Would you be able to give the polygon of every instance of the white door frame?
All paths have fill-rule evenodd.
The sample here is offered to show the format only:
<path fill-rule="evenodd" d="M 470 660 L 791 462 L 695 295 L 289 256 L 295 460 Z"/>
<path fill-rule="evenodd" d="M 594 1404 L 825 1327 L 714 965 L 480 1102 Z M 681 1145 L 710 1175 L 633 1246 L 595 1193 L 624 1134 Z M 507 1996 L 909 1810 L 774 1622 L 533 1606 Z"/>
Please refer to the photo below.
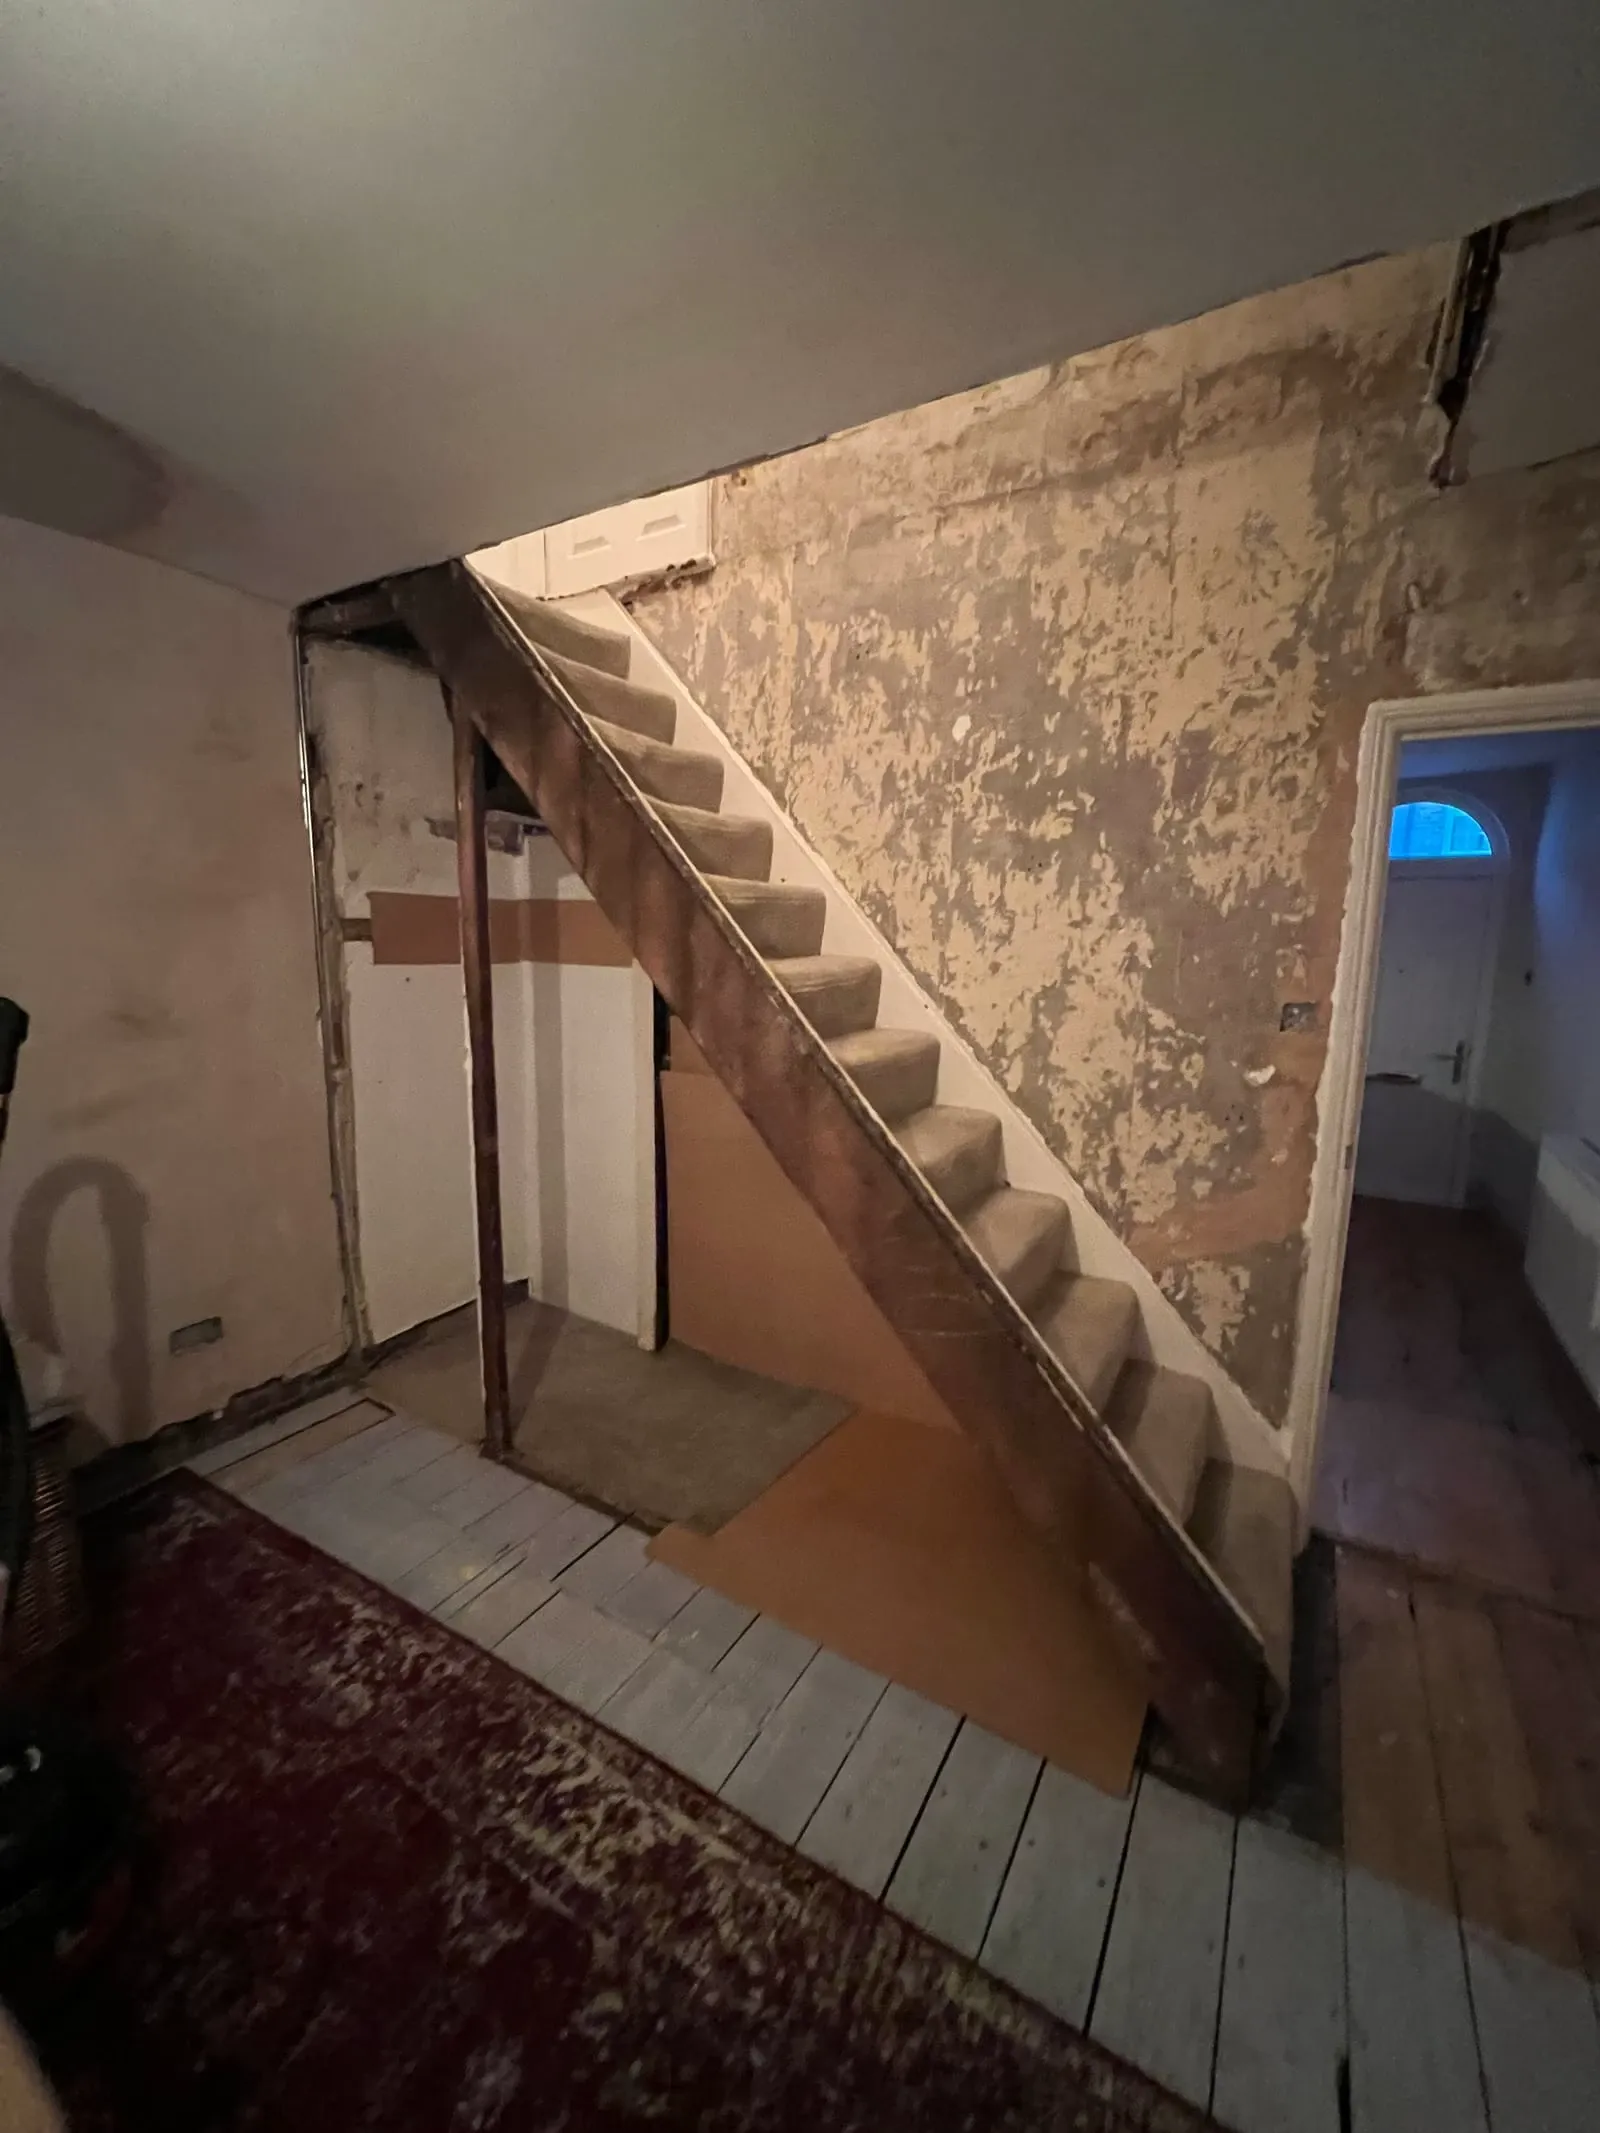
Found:
<path fill-rule="evenodd" d="M 1330 1015 L 1329 1040 L 1318 1092 L 1318 1133 L 1305 1229 L 1306 1259 L 1298 1316 L 1295 1367 L 1290 1399 L 1291 1481 L 1304 1518 L 1315 1470 L 1332 1364 L 1370 1027 L 1375 996 L 1388 864 L 1388 829 L 1404 742 L 1527 729 L 1570 729 L 1600 723 L 1600 679 L 1379 700 L 1370 707 L 1361 735 L 1350 871 Z"/>

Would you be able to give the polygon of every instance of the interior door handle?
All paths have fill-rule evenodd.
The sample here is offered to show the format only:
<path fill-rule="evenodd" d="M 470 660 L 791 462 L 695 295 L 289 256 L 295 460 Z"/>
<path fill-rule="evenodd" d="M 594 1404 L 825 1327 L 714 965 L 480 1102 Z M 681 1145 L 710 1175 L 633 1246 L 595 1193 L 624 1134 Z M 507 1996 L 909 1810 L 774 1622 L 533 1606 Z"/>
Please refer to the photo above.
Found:
<path fill-rule="evenodd" d="M 1408 1086 L 1420 1086 L 1423 1078 L 1421 1074 L 1393 1071 L 1369 1072 L 1366 1077 L 1367 1083 L 1393 1087 Z"/>
<path fill-rule="evenodd" d="M 1459 1085 L 1463 1079 L 1469 1048 L 1467 1042 L 1464 1038 L 1458 1042 L 1452 1051 L 1435 1053 L 1428 1056 L 1443 1061 L 1448 1061 L 1451 1066 L 1451 1081 L 1453 1086 Z"/>

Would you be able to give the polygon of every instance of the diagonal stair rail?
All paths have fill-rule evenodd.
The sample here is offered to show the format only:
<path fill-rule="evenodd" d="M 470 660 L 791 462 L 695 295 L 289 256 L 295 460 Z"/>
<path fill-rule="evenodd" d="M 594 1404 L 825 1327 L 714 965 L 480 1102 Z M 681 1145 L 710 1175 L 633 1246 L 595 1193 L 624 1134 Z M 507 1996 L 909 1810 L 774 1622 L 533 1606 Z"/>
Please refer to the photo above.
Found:
<path fill-rule="evenodd" d="M 1261 1635 L 1191 1539 L 1155 1498 L 1089 1402 L 1004 1289 L 627 776 L 560 675 L 465 563 L 452 562 L 385 581 L 386 594 L 452 694 L 544 820 L 591 893 L 834 1240 L 953 1414 L 987 1451 L 1026 1521 L 1053 1546 L 1065 1575 L 1081 1578 L 1196 1772 L 1219 1794 L 1242 1798 L 1273 1711 Z"/>

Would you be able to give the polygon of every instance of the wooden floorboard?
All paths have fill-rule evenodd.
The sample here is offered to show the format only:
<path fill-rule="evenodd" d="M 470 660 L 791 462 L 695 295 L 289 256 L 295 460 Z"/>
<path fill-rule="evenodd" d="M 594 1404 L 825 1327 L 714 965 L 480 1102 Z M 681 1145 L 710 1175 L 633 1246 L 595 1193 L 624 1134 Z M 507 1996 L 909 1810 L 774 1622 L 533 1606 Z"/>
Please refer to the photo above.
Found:
<path fill-rule="evenodd" d="M 828 1651 L 819 1651 L 765 1723 L 721 1790 L 729 1803 L 788 1843 L 795 1843 L 865 1725 L 886 1684 L 884 1679 Z"/>
<path fill-rule="evenodd" d="M 559 1590 L 543 1607 L 496 1645 L 498 1655 L 584 1711 L 596 1713 L 651 1654 L 649 1641 Z"/>
<path fill-rule="evenodd" d="M 1222 2124 L 1281 2133 L 1341 2133 L 1341 2093 L 1347 2051 L 1343 1872 L 1337 1857 L 1284 1830 L 1247 1818 L 1238 1824 L 1217 2039 L 1213 2109 Z"/>
<path fill-rule="evenodd" d="M 1101 1974 L 1090 2013 L 1089 2034 L 1201 2109 L 1209 2108 L 1236 1827 L 1230 1817 L 1148 1775 L 1141 1781 Z"/>
<path fill-rule="evenodd" d="M 1041 1774 L 980 1952 L 983 1966 L 1075 2026 L 1084 2026 L 1101 1957 L 1128 1836 L 1133 1797 L 1112 1798 L 1067 1772 L 1048 1764 Z"/>
<path fill-rule="evenodd" d="M 1600 2028 L 1589 1982 L 1581 1972 L 1558 1965 L 1479 1926 L 1468 1923 L 1465 1940 L 1492 2133 L 1593 2133 L 1600 2120 Z"/>
<path fill-rule="evenodd" d="M 1352 2133 L 1414 2133 L 1431 2127 L 1456 2133 L 1483 2133 L 1486 2126 L 1477 2038 L 1460 1924 L 1456 1914 L 1353 1864 L 1345 1869 L 1345 1895 Z"/>
<path fill-rule="evenodd" d="M 1565 1968 L 1581 1967 L 1565 1865 L 1549 1831 L 1492 1620 L 1483 1606 L 1449 1588 L 1418 1580 L 1414 1600 L 1427 1700 L 1438 1765 L 1446 1836 L 1462 1918 Z"/>
<path fill-rule="evenodd" d="M 295 1437 L 357 1405 L 371 1405 L 357 1388 L 342 1387 L 268 1421 L 254 1426 L 184 1462 L 189 1471 L 209 1477 L 238 1464 L 253 1454 Z"/>
<path fill-rule="evenodd" d="M 1513 1703 L 1519 1717 L 1540 1804 L 1540 1828 L 1563 1855 L 1572 1920 L 1592 1979 L 1600 1984 L 1600 1686 L 1590 1671 L 1578 1629 L 1573 1623 L 1509 1601 L 1493 1607 Z"/>
<path fill-rule="evenodd" d="M 1447 1916 L 1455 1913 L 1455 1895 L 1409 1581 L 1399 1568 L 1344 1549 L 1338 1559 L 1337 1584 L 1342 1719 L 1343 1815 L 1346 1862 L 1425 1899 Z"/>
<path fill-rule="evenodd" d="M 885 1889 L 959 1724 L 958 1715 L 893 1682 L 885 1690 L 800 1837 L 799 1850 L 875 1897 Z"/>
<path fill-rule="evenodd" d="M 962 1723 L 888 1886 L 885 1899 L 889 1906 L 959 1952 L 975 1957 L 983 1943 L 1042 1765 L 1041 1760 L 969 1721 Z"/>

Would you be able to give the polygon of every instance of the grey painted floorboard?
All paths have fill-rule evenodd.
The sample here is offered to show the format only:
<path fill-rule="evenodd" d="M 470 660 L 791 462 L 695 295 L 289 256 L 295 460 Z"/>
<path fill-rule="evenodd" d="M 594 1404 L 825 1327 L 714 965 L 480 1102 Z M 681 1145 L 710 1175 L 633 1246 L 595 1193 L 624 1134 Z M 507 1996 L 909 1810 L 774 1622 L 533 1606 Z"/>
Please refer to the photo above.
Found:
<path fill-rule="evenodd" d="M 470 1530 L 476 1538 L 501 1544 L 521 1544 L 529 1540 L 564 1511 L 575 1507 L 572 1499 L 560 1491 L 540 1482 L 529 1482 L 523 1490 L 470 1524 Z"/>
<path fill-rule="evenodd" d="M 478 1452 L 455 1443 L 448 1451 L 408 1473 L 393 1478 L 392 1485 L 420 1507 L 431 1509 L 480 1472 L 482 1463 Z"/>
<path fill-rule="evenodd" d="M 601 1708 L 599 1716 L 623 1735 L 667 1761 L 679 1764 L 679 1744 L 723 1694 L 715 1679 L 658 1645 Z M 737 1743 L 728 1750 L 727 1769 L 753 1738 L 760 1719 L 745 1711 L 742 1732 L 735 1728 Z"/>
<path fill-rule="evenodd" d="M 610 1516 L 574 1502 L 531 1535 L 525 1548 L 525 1564 L 530 1573 L 554 1580 L 556 1576 L 605 1537 L 617 1522 Z"/>
<path fill-rule="evenodd" d="M 1101 1976 L 1091 2011 L 1089 2034 L 1201 2109 L 1209 2104 L 1234 1840 L 1234 1824 L 1228 1816 L 1146 1775 L 1141 1781 Z"/>
<path fill-rule="evenodd" d="M 1493 2133 L 1592 2133 L 1600 2123 L 1600 2025 L 1587 1979 L 1469 1923 L 1464 1936 Z"/>
<path fill-rule="evenodd" d="M 494 1648 L 554 1596 L 554 1586 L 517 1568 L 491 1581 L 465 1604 L 453 1610 L 447 1618 L 453 1628 L 486 1647 Z"/>
<path fill-rule="evenodd" d="M 1132 1812 L 1131 1796 L 1114 1800 L 1063 1769 L 1047 1765 L 1041 1774 L 981 1952 L 983 1966 L 1074 2025 L 1082 2028 L 1106 1934 Z"/>
<path fill-rule="evenodd" d="M 592 1605 L 600 1606 L 638 1573 L 644 1563 L 648 1537 L 638 1528 L 618 1523 L 584 1554 L 559 1573 L 555 1580 L 559 1588 Z"/>
<path fill-rule="evenodd" d="M 871 1895 L 882 1894 L 960 1721 L 956 1714 L 893 1682 L 885 1690 L 801 1836 L 798 1849 Z"/>
<path fill-rule="evenodd" d="M 541 1609 L 497 1645 L 498 1654 L 571 1703 L 588 1712 L 597 1712 L 651 1654 L 649 1641 L 559 1590 Z"/>
<path fill-rule="evenodd" d="M 835 1654 L 823 1650 L 814 1657 L 787 1696 L 771 1714 L 721 1790 L 729 1803 L 789 1843 L 795 1842 L 865 1724 L 885 1685 L 884 1679 Z"/>
<path fill-rule="evenodd" d="M 215 1474 L 262 1450 L 283 1441 L 364 1401 L 359 1389 L 340 1388 L 272 1420 L 257 1425 L 185 1462 L 189 1471 L 205 1476 Z"/>
<path fill-rule="evenodd" d="M 455 1441 L 428 1425 L 407 1422 L 406 1427 L 373 1451 L 367 1447 L 360 1456 L 339 1460 L 334 1454 L 346 1452 L 361 1440 L 355 1438 L 293 1471 L 301 1475 L 306 1488 L 323 1485 L 325 1480 L 361 1469 L 363 1482 L 374 1487 L 391 1485 L 428 1467 L 460 1448 Z"/>
<path fill-rule="evenodd" d="M 708 1676 L 694 1668 L 695 1677 L 709 1682 L 710 1696 L 698 1700 L 693 1714 L 677 1733 L 667 1758 L 684 1774 L 713 1792 L 722 1786 L 752 1743 L 762 1724 L 788 1693 L 817 1652 L 817 1645 L 769 1617 L 759 1617 L 722 1657 Z"/>
<path fill-rule="evenodd" d="M 601 1603 L 605 1612 L 644 1635 L 655 1638 L 701 1589 L 689 1578 L 665 1564 L 647 1561 L 638 1573 Z"/>
<path fill-rule="evenodd" d="M 1243 2133 L 1340 2133 L 1340 2078 L 1346 2051 L 1344 1911 L 1341 1862 L 1289 1832 L 1247 1818 L 1238 1824 L 1217 2044 L 1213 2108 L 1219 2120 Z"/>
<path fill-rule="evenodd" d="M 885 1899 L 890 1907 L 963 1954 L 975 1956 L 983 1942 L 1042 1764 L 1040 1759 L 968 1721 L 962 1724 L 891 1881 Z"/>
<path fill-rule="evenodd" d="M 428 1611 L 437 1611 L 468 1586 L 498 1567 L 508 1569 L 519 1559 L 520 1550 L 496 1548 L 478 1541 L 463 1532 L 394 1581 L 393 1588 L 401 1597 Z"/>
<path fill-rule="evenodd" d="M 695 1666 L 710 1672 L 756 1619 L 754 1610 L 703 1587 L 659 1634 L 659 1641 Z"/>
<path fill-rule="evenodd" d="M 1476 2036 L 1459 1923 L 1455 1917 L 1357 1867 L 1347 1866 L 1345 1874 L 1352 2116 L 1352 2133 L 1413 2133 L 1430 2125 L 1461 2133 L 1483 2133 L 1486 2125 Z"/>
<path fill-rule="evenodd" d="M 532 1486 L 527 1480 L 510 1469 L 491 1461 L 480 1458 L 477 1472 L 434 1506 L 439 1515 L 460 1526 L 465 1527 L 519 1496 Z"/>

